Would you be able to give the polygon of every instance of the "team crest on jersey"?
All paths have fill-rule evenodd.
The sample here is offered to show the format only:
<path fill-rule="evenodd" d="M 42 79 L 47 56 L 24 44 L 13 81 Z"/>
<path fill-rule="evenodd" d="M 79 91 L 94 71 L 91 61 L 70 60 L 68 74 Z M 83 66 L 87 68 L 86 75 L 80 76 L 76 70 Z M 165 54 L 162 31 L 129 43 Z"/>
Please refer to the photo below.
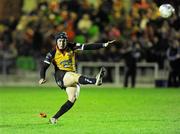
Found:
<path fill-rule="evenodd" d="M 72 60 L 70 58 L 69 60 L 65 60 L 59 63 L 62 65 L 63 65 L 63 67 L 67 68 L 72 66 Z"/>

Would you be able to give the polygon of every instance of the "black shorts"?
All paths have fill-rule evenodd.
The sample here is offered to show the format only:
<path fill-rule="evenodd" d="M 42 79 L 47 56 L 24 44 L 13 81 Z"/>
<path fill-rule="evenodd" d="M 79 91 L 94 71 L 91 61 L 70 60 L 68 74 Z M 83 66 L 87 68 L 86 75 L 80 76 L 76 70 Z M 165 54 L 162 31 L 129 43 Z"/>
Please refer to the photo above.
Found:
<path fill-rule="evenodd" d="M 65 74 L 67 71 L 62 70 L 59 70 L 55 71 L 55 79 L 57 84 L 61 89 L 65 90 L 66 88 L 64 85 L 63 79 Z"/>

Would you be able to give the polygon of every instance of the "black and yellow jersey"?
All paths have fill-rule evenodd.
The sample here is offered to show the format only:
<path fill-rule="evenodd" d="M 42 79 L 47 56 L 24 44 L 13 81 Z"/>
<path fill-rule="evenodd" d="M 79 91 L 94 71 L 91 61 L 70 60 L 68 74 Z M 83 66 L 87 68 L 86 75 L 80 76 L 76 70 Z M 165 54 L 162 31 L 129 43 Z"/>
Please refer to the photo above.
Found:
<path fill-rule="evenodd" d="M 92 50 L 99 49 L 105 47 L 105 43 L 97 43 L 89 44 L 71 43 L 69 41 L 65 49 L 63 50 L 58 49 L 58 47 L 57 47 L 53 50 L 51 52 L 47 53 L 45 60 L 44 58 L 44 63 L 42 67 L 41 66 L 40 76 L 41 78 L 45 78 L 45 73 L 50 64 L 53 63 L 54 67 L 55 67 L 55 71 L 60 70 L 64 71 L 68 71 L 75 72 L 76 70 L 76 54 L 78 50 Z"/>
<path fill-rule="evenodd" d="M 70 71 L 75 72 L 76 70 L 76 62 L 75 58 L 77 50 L 82 50 L 83 45 L 82 45 L 78 43 L 68 43 L 67 46 L 68 47 L 64 50 L 59 50 L 57 46 L 53 51 L 52 51 L 47 54 L 45 59 L 44 62 L 48 64 L 53 63 L 53 64 L 55 68 L 55 70 L 60 69 L 58 70 Z"/>

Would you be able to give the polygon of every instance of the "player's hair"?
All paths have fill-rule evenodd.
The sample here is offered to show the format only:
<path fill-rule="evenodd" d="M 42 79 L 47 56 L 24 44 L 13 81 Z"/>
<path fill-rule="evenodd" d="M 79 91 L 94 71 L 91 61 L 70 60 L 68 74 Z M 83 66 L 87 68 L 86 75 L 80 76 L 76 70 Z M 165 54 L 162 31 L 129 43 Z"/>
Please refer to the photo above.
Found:
<path fill-rule="evenodd" d="M 55 40 L 57 41 L 59 39 L 66 39 L 67 41 L 68 38 L 66 32 L 58 32 L 60 33 L 56 33 L 55 36 Z"/>

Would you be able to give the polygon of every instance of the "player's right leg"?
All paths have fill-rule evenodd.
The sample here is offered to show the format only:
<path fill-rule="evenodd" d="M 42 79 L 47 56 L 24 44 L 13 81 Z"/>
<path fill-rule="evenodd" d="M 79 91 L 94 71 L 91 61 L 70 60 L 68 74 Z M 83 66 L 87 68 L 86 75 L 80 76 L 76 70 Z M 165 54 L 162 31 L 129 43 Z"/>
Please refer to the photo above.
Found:
<path fill-rule="evenodd" d="M 71 109 L 79 95 L 80 91 L 80 87 L 79 85 L 75 85 L 71 87 L 66 87 L 66 91 L 68 98 L 68 99 L 61 107 L 55 115 L 51 118 L 50 119 L 50 123 L 52 124 L 56 124 L 58 119 L 59 118 L 69 110 Z"/>

